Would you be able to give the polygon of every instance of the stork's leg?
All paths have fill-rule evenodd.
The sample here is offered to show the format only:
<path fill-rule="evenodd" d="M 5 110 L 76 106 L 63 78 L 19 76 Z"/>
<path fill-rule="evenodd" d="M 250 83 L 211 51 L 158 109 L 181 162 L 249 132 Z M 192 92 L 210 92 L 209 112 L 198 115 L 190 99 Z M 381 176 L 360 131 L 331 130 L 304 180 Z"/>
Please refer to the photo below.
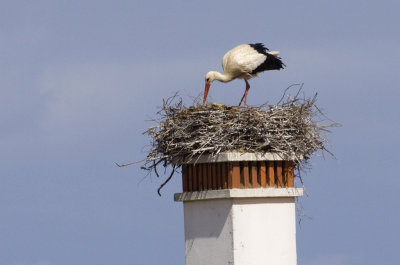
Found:
<path fill-rule="evenodd" d="M 244 78 L 246 85 L 246 89 L 243 96 L 242 97 L 241 102 L 240 100 L 239 106 L 240 106 L 244 98 L 244 107 L 246 107 L 247 95 L 248 91 L 250 88 L 250 86 L 247 80 L 245 79 Z"/>

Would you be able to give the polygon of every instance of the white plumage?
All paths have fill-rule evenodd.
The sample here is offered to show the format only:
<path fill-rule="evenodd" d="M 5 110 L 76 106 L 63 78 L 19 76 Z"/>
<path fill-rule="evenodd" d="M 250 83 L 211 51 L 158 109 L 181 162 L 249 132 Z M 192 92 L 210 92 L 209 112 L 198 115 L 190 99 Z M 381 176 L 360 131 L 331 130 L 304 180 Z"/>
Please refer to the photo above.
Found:
<path fill-rule="evenodd" d="M 228 82 L 237 78 L 245 80 L 246 86 L 245 92 L 239 104 L 240 106 L 244 98 L 244 106 L 246 106 L 247 94 L 250 86 L 247 80 L 258 75 L 258 73 L 268 70 L 277 70 L 282 69 L 284 65 L 278 56 L 279 51 L 268 51 L 261 42 L 254 44 L 243 44 L 236 47 L 229 51 L 223 56 L 222 63 L 222 67 L 224 71 L 224 75 L 216 71 L 211 71 L 206 74 L 205 80 L 206 82 L 203 103 L 204 104 L 206 100 L 210 85 L 215 80 L 223 82 Z"/>

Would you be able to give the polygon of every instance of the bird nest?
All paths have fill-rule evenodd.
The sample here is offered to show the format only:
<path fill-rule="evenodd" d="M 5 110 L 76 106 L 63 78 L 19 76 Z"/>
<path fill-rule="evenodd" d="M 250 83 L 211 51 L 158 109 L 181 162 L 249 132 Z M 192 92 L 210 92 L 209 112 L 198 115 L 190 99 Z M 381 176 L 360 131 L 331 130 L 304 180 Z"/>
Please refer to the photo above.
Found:
<path fill-rule="evenodd" d="M 316 105 L 317 94 L 312 98 L 300 98 L 298 94 L 293 98 L 288 97 L 284 102 L 280 102 L 274 105 L 249 106 L 245 108 L 236 106 L 230 106 L 222 104 L 211 104 L 186 107 L 181 98 L 176 95 L 164 101 L 155 121 L 158 125 L 148 128 L 145 133 L 150 137 L 151 147 L 142 167 L 144 169 L 154 173 L 158 176 L 157 167 L 161 165 L 166 167 L 171 165 L 173 169 L 169 177 L 159 190 L 170 180 L 176 169 L 186 162 L 204 154 L 213 155 L 226 152 L 277 153 L 283 158 L 288 157 L 299 165 L 308 160 L 312 154 L 319 150 L 330 152 L 326 148 L 327 141 L 324 135 L 328 128 L 337 125 L 325 116 Z"/>

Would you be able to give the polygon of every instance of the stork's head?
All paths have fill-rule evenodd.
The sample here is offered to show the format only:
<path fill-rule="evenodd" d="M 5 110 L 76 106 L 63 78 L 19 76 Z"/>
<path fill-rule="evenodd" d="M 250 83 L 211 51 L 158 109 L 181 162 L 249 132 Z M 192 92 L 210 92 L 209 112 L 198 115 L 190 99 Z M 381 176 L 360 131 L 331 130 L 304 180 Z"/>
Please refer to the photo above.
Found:
<path fill-rule="evenodd" d="M 217 72 L 213 71 L 211 71 L 207 73 L 205 77 L 205 87 L 203 103 L 204 105 L 208 94 L 208 93 L 211 83 L 216 79 L 216 75 L 215 73 Z"/>

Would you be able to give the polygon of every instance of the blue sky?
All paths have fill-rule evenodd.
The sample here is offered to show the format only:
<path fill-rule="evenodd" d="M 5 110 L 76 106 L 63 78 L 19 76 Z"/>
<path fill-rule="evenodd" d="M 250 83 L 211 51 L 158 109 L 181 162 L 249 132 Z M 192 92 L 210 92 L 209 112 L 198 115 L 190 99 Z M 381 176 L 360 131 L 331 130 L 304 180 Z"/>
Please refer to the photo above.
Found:
<path fill-rule="evenodd" d="M 400 126 L 398 75 L 400 69 L 398 1 L 118 1 L 0 1 L 0 265 L 35 265 L 184 264 L 183 205 L 173 202 L 173 193 L 180 191 L 180 180 L 176 177 L 165 188 L 160 199 L 155 191 L 164 180 L 146 176 L 138 167 L 116 168 L 114 162 L 128 162 L 145 158 L 149 140 L 141 133 L 153 124 L 147 120 L 153 118 L 163 99 L 179 90 L 189 105 L 192 98 L 203 92 L 205 73 L 210 70 L 221 70 L 221 59 L 226 51 L 238 44 L 262 42 L 272 50 L 280 50 L 287 69 L 265 73 L 252 81 L 247 104 L 276 103 L 285 88 L 294 83 L 303 83 L 306 95 L 319 94 L 318 104 L 328 116 L 342 124 L 329 135 L 332 150 L 338 159 L 315 157 L 311 160 L 313 169 L 304 176 L 308 196 L 301 199 L 304 216 L 297 232 L 299 265 L 385 265 L 398 264 L 398 246 L 400 215 L 397 194 L 400 183 L 397 170 Z M 214 82 L 210 90 L 209 101 L 237 104 L 244 90 L 244 81 L 234 81 L 227 84 Z"/>

